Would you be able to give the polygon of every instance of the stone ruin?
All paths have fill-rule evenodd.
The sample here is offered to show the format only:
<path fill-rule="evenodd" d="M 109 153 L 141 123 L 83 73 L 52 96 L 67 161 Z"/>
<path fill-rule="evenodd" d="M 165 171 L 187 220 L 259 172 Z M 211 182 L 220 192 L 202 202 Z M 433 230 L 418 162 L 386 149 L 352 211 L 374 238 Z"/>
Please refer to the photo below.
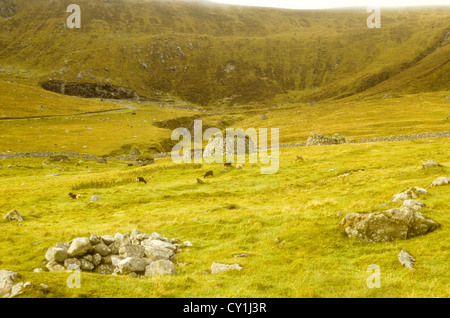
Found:
<path fill-rule="evenodd" d="M 238 134 L 231 136 L 227 136 L 225 133 L 225 139 L 222 134 L 212 135 L 204 149 L 203 155 L 204 157 L 213 156 L 220 156 L 228 154 L 232 154 L 237 155 L 239 151 L 244 152 L 242 154 L 248 155 L 257 153 L 257 148 L 255 144 L 252 139 L 248 136 L 237 133 Z"/>
<path fill-rule="evenodd" d="M 50 272 L 72 270 L 78 270 L 97 273 L 104 275 L 127 275 L 133 277 L 143 277 L 147 276 L 175 274 L 176 270 L 173 260 L 182 247 L 175 238 L 169 239 L 155 232 L 150 235 L 142 233 L 138 230 L 134 230 L 130 233 L 122 234 L 118 233 L 114 236 L 108 235 L 100 236 L 93 234 L 88 237 L 78 237 L 67 243 L 58 243 L 54 246 L 48 249 L 45 256 L 46 262 L 46 267 Z M 182 246 L 192 246 L 191 242 L 185 242 Z"/>
<path fill-rule="evenodd" d="M 306 144 L 306 146 L 311 146 L 330 145 L 341 144 L 351 142 L 356 142 L 353 140 L 347 139 L 347 137 L 339 134 L 337 133 L 332 136 L 332 137 L 324 135 L 319 134 L 312 132 L 308 138 Z"/>

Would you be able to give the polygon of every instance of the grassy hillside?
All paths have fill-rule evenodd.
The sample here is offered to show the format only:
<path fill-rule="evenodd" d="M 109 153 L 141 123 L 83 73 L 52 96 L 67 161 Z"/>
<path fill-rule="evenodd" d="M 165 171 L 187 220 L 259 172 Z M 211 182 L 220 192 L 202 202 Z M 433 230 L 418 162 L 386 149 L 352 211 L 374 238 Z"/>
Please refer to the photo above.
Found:
<path fill-rule="evenodd" d="M 283 149 L 280 153 L 280 171 L 275 175 L 261 175 L 259 164 L 245 164 L 243 169 L 220 173 L 221 165 L 177 165 L 164 158 L 151 167 L 135 168 L 111 161 L 108 165 L 87 162 L 77 166 L 77 160 L 44 166 L 39 159 L 6 160 L 0 174 L 0 210 L 5 212 L 16 208 L 26 220 L 20 224 L 0 220 L 2 235 L 0 242 L 0 267 L 18 271 L 22 281 L 30 281 L 37 287 L 24 292 L 23 297 L 261 297 L 449 297 L 449 204 L 448 185 L 426 189 L 430 192 L 419 199 L 428 206 L 422 212 L 442 224 L 441 228 L 424 236 L 384 243 L 368 243 L 346 237 L 338 223 L 348 212 L 378 210 L 378 206 L 389 202 L 394 194 L 413 186 L 427 187 L 436 177 L 449 174 L 449 138 L 443 139 L 373 144 L 354 144 L 293 149 Z M 81 276 L 81 288 L 69 289 L 66 284 L 70 272 L 32 273 L 33 268 L 43 267 L 45 251 L 58 242 L 66 242 L 78 236 L 88 236 L 92 233 L 102 235 L 128 232 L 136 228 L 146 233 L 157 232 L 165 236 L 191 241 L 194 247 L 184 248 L 175 258 L 178 275 L 136 279 L 123 276 L 106 276 L 83 272 Z M 380 265 L 381 288 L 369 289 L 366 284 L 368 277 L 367 267 L 372 264 Z M 207 274 L 213 262 L 242 265 L 243 270 L 215 275 Z M 399 263 L 397 255 L 403 248 L 417 258 L 416 271 L 408 270 Z M 445 167 L 423 170 L 420 162 L 432 158 Z M 214 169 L 214 176 L 201 186 L 194 178 Z M 70 200 L 66 193 L 75 191 L 85 196 L 80 200 Z M 134 182 L 136 176 L 142 176 L 151 182 L 146 185 Z M 104 200 L 92 203 L 88 201 L 91 195 L 100 195 Z M 305 158 L 303 163 L 294 159 L 299 153 Z M 38 287 L 41 282 L 49 285 L 47 290 Z M 252 255 L 244 258 L 233 257 L 243 253 Z M 400 206 L 401 201 L 388 206 Z"/>
<path fill-rule="evenodd" d="M 67 2 L 59 0 L 15 0 L 17 12 L 9 18 L 0 18 L 0 61 L 3 66 L 30 71 L 30 76 L 25 80 L 36 83 L 52 79 L 69 81 L 109 83 L 134 89 L 140 94 L 155 99 L 160 98 L 162 93 L 168 93 L 191 102 L 201 104 L 221 103 L 230 104 L 254 102 L 268 102 L 279 93 L 285 101 L 311 101 L 350 95 L 363 91 L 397 75 L 384 90 L 395 89 L 409 93 L 438 90 L 449 86 L 448 52 L 449 8 L 382 9 L 382 29 L 368 29 L 366 25 L 367 13 L 365 9 L 330 10 L 310 11 L 229 6 L 207 3 L 120 0 L 107 2 L 83 0 L 77 2 L 82 8 L 82 29 L 69 29 L 65 26 Z M 422 73 L 406 72 L 431 54 L 430 58 L 422 62 Z M 406 81 L 413 81 L 418 75 L 417 85 L 408 85 Z"/>

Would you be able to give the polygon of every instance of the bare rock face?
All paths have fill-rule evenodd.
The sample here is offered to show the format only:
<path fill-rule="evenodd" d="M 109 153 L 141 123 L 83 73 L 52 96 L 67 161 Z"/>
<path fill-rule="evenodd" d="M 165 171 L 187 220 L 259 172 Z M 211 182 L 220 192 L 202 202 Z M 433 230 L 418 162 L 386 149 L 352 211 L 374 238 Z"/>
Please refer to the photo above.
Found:
<path fill-rule="evenodd" d="M 425 169 L 433 167 L 440 167 L 441 165 L 435 161 L 431 160 L 427 160 L 427 161 L 422 162 L 422 167 Z"/>
<path fill-rule="evenodd" d="M 407 207 L 403 206 L 400 208 L 396 208 L 380 212 L 368 213 L 350 213 L 341 220 L 340 225 L 345 228 L 345 232 L 349 237 L 358 238 L 367 242 L 381 242 L 392 241 L 398 239 L 407 239 L 418 236 L 427 234 L 439 228 L 441 225 L 435 221 L 419 212 Z"/>
<path fill-rule="evenodd" d="M 228 271 L 233 270 L 238 270 L 238 271 L 242 270 L 242 267 L 237 264 L 232 264 L 232 265 L 220 263 L 213 263 L 211 267 L 211 274 L 217 274 Z"/>

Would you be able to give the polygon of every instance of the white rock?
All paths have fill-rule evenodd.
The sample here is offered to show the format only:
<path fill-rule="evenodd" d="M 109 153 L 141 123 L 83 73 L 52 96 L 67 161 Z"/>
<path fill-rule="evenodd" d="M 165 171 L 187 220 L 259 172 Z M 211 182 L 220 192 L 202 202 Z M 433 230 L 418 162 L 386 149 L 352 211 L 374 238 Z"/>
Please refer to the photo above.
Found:
<path fill-rule="evenodd" d="M 13 271 L 4 270 L 0 270 L 0 295 L 3 295 L 10 292 L 17 278 L 17 273 Z"/>
<path fill-rule="evenodd" d="M 192 247 L 193 245 L 190 241 L 186 241 L 182 244 L 187 247 Z"/>
<path fill-rule="evenodd" d="M 220 263 L 213 263 L 211 267 L 211 274 L 217 274 L 228 271 L 233 270 L 238 270 L 238 271 L 242 270 L 242 267 L 237 264 L 232 264 L 232 265 Z"/>

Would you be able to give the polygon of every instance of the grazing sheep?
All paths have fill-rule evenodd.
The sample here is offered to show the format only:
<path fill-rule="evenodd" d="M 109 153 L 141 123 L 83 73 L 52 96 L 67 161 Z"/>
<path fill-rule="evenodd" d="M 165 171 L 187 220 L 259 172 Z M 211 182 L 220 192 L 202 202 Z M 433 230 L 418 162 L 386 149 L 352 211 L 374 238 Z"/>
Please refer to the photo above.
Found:
<path fill-rule="evenodd" d="M 201 184 L 205 184 L 205 182 L 201 179 L 197 177 L 196 176 L 197 183 Z"/>
<path fill-rule="evenodd" d="M 77 197 L 78 196 L 72 193 L 70 193 L 68 194 L 71 199 L 76 199 Z"/>
<path fill-rule="evenodd" d="M 77 194 L 76 197 L 76 199 L 81 199 L 83 196 L 81 194 Z"/>
<path fill-rule="evenodd" d="M 147 184 L 147 181 L 142 177 L 138 177 L 137 180 L 137 182 L 142 182 L 146 184 Z"/>
<path fill-rule="evenodd" d="M 236 167 L 236 169 L 240 170 L 243 169 L 243 165 L 241 164 L 237 164 Z"/>
<path fill-rule="evenodd" d="M 299 155 L 297 155 L 296 158 L 296 160 L 300 161 L 304 161 L 303 157 Z"/>
<path fill-rule="evenodd" d="M 224 166 L 227 167 L 231 168 L 232 167 L 232 163 L 224 163 Z"/>
<path fill-rule="evenodd" d="M 205 178 L 209 176 L 213 176 L 213 171 L 211 170 L 205 173 L 207 174 L 204 175 L 204 179 Z"/>

